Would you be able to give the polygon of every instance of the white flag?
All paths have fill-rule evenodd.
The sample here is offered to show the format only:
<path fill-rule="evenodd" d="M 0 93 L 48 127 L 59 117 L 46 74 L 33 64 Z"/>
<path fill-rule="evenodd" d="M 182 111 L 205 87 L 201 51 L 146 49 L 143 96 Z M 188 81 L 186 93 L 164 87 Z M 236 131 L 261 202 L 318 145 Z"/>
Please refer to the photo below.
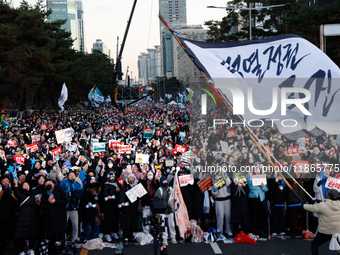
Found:
<path fill-rule="evenodd" d="M 186 50 L 193 58 L 196 65 L 210 78 L 218 92 L 233 108 L 233 114 L 241 116 L 248 126 L 252 128 L 264 126 L 271 126 L 290 139 L 295 139 L 306 136 L 315 136 L 325 132 L 331 134 L 338 134 L 340 129 L 340 69 L 329 57 L 314 45 L 297 35 L 282 35 L 259 40 L 218 43 L 191 41 L 179 37 Z"/>
<path fill-rule="evenodd" d="M 67 101 L 68 97 L 68 90 L 65 84 L 66 83 L 64 83 L 62 88 L 60 98 L 58 100 L 58 106 L 60 107 L 61 111 L 64 111 L 64 106 L 63 106 L 66 101 Z"/>

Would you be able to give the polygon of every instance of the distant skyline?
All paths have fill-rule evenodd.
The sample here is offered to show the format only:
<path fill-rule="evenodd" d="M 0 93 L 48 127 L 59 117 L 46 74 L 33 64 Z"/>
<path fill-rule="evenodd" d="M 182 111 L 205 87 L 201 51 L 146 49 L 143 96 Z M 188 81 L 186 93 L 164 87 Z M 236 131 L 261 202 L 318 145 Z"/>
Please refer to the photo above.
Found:
<path fill-rule="evenodd" d="M 82 0 L 84 11 L 84 23 L 85 33 L 86 51 L 90 53 L 93 44 L 97 39 L 101 39 L 106 46 L 111 50 L 111 56 L 116 62 L 116 52 L 117 36 L 120 38 L 119 43 L 120 48 L 134 0 L 126 0 L 122 1 L 118 0 Z M 124 76 L 128 65 L 131 77 L 138 79 L 138 66 L 137 68 L 138 55 L 142 52 L 146 52 L 146 48 L 152 48 L 160 43 L 158 11 L 159 13 L 159 0 L 138 0 L 131 24 L 122 59 L 123 66 L 122 67 Z M 225 6 L 228 0 L 187 0 L 187 20 L 188 24 L 202 24 L 206 21 L 211 19 L 220 20 L 226 15 L 226 11 L 222 9 L 207 9 L 206 6 L 210 5 L 221 6 Z M 33 5 L 38 1 L 34 0 L 26 0 L 29 4 Z M 20 3 L 19 0 L 14 0 L 14 7 L 18 7 Z"/>

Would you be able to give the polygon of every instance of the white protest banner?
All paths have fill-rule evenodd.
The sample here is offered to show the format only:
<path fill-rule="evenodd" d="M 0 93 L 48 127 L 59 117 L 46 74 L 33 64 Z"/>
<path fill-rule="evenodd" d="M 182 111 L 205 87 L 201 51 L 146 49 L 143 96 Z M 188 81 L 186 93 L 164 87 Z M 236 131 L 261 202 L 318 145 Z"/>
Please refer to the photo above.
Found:
<path fill-rule="evenodd" d="M 93 143 L 92 146 L 92 152 L 102 152 L 106 151 L 106 143 Z"/>
<path fill-rule="evenodd" d="M 299 138 L 298 140 L 299 150 L 301 150 L 305 151 L 306 149 L 305 144 L 306 146 L 306 140 L 303 136 L 303 138 Z"/>
<path fill-rule="evenodd" d="M 328 177 L 326 182 L 325 187 L 331 189 L 336 189 L 336 190 L 340 191 L 340 179 L 337 179 L 332 177 Z"/>
<path fill-rule="evenodd" d="M 228 142 L 220 141 L 220 142 L 222 153 L 224 153 L 228 154 L 229 152 L 229 147 Z"/>
<path fill-rule="evenodd" d="M 166 167 L 170 167 L 174 166 L 174 160 L 165 160 L 165 165 Z"/>
<path fill-rule="evenodd" d="M 64 142 L 70 142 L 72 140 L 73 134 L 74 133 L 72 129 L 68 128 L 67 129 L 59 130 L 60 131 L 55 131 L 55 133 L 57 140 L 58 144 L 62 144 Z"/>
<path fill-rule="evenodd" d="M 131 145 L 120 145 L 119 148 L 119 153 L 130 153 L 131 151 Z"/>
<path fill-rule="evenodd" d="M 260 186 L 262 182 L 265 186 L 267 183 L 267 181 L 266 174 L 262 174 L 260 175 L 252 175 L 251 177 L 253 186 Z"/>
<path fill-rule="evenodd" d="M 143 197 L 147 192 L 141 183 L 129 190 L 125 193 L 126 195 L 129 199 L 131 203 L 133 203 L 139 198 Z"/>
<path fill-rule="evenodd" d="M 179 136 L 182 137 L 186 137 L 186 132 L 179 132 Z"/>
<path fill-rule="evenodd" d="M 70 151 L 71 152 L 76 152 L 78 149 L 79 148 L 75 145 L 70 144 L 72 143 L 67 143 L 66 146 L 66 150 Z"/>
<path fill-rule="evenodd" d="M 91 138 L 91 144 L 98 143 L 99 143 L 99 139 Z"/>
<path fill-rule="evenodd" d="M 145 164 L 149 164 L 149 155 L 140 154 L 136 154 L 135 161 L 135 163 Z"/>
<path fill-rule="evenodd" d="M 179 180 L 181 188 L 182 187 L 184 187 L 190 184 L 191 185 L 195 184 L 194 183 L 194 179 L 192 174 L 188 175 L 185 175 L 179 176 Z"/>
<path fill-rule="evenodd" d="M 110 140 L 109 143 L 109 148 L 110 150 L 117 149 L 118 149 L 121 144 L 122 143 L 114 140 Z"/>
<path fill-rule="evenodd" d="M 32 135 L 31 140 L 32 138 L 32 143 L 34 143 L 39 142 L 41 138 L 40 139 L 40 135 Z"/>

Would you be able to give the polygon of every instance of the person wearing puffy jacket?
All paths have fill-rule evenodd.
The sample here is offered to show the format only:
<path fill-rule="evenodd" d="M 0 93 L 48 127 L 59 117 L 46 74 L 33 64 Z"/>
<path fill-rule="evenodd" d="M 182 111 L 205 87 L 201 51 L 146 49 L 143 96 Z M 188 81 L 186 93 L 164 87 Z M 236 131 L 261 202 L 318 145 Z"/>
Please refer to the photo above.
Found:
<path fill-rule="evenodd" d="M 340 208 L 339 193 L 335 190 L 332 189 L 328 191 L 326 198 L 323 202 L 317 203 L 313 205 L 308 204 L 304 204 L 303 207 L 306 211 L 309 211 L 318 214 L 319 223 L 318 227 L 318 231 L 314 239 L 311 244 L 312 255 L 319 255 L 318 247 L 327 242 L 331 240 L 333 234 L 340 232 L 340 220 L 339 222 L 340 214 Z"/>

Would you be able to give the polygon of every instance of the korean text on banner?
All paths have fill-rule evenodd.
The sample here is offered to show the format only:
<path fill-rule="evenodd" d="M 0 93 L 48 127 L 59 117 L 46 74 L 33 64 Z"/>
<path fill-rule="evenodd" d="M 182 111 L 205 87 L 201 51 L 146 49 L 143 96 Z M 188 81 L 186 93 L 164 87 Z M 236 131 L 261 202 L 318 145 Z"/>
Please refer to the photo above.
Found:
<path fill-rule="evenodd" d="M 93 143 L 92 146 L 92 151 L 93 153 L 98 152 L 102 152 L 106 151 L 106 143 Z"/>
<path fill-rule="evenodd" d="M 126 192 L 126 195 L 129 199 L 131 203 L 133 203 L 139 198 L 143 197 L 147 192 L 141 183 Z"/>
<path fill-rule="evenodd" d="M 266 174 L 262 174 L 260 175 L 255 175 L 251 176 L 251 178 L 253 186 L 261 186 L 262 182 L 265 186 L 267 183 L 267 179 Z"/>
<path fill-rule="evenodd" d="M 55 131 L 55 133 L 57 140 L 58 144 L 62 144 L 64 142 L 71 142 L 73 135 L 73 130 L 69 128 L 61 130 L 58 131 Z"/>
<path fill-rule="evenodd" d="M 194 179 L 192 174 L 188 175 L 185 175 L 179 176 L 179 180 L 181 188 L 182 187 L 184 187 L 190 184 L 191 185 L 195 184 L 194 183 Z"/>

